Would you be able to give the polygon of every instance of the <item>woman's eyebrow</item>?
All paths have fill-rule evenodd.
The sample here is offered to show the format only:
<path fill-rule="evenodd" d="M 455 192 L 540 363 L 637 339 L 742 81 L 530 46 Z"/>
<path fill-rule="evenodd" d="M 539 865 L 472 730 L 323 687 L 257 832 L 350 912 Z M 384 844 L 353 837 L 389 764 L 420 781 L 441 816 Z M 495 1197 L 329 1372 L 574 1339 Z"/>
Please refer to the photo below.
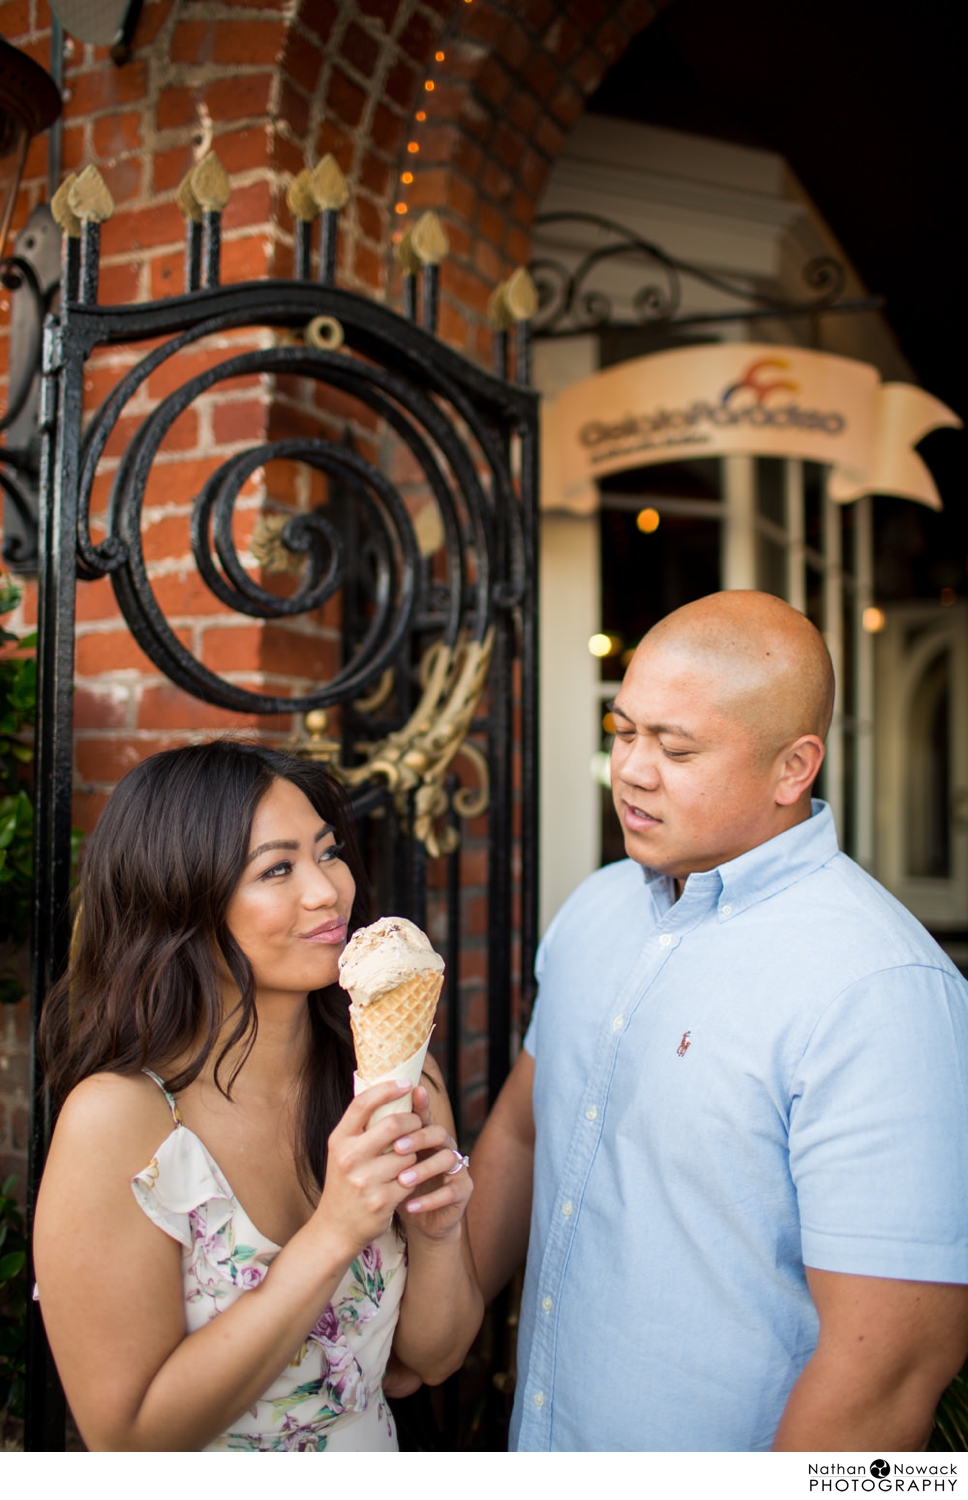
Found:
<path fill-rule="evenodd" d="M 276 850 L 298 850 L 298 842 L 291 840 L 285 841 L 280 840 L 263 843 L 252 851 L 247 858 L 247 865 L 264 853 Z"/>
<path fill-rule="evenodd" d="M 260 845 L 248 855 L 247 864 L 250 863 L 262 854 L 277 850 L 298 850 L 299 846 L 298 842 L 293 840 L 280 840 L 276 841 L 269 841 Z M 314 845 L 330 833 L 335 833 L 335 827 L 328 823 L 322 826 L 313 839 Z"/>

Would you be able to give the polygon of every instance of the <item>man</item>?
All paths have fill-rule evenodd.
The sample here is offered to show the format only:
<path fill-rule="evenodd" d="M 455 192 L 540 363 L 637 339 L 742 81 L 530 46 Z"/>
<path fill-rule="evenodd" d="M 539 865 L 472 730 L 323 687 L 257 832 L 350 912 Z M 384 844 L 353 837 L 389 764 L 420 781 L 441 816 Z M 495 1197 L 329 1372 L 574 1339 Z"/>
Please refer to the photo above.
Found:
<path fill-rule="evenodd" d="M 591 875 L 558 913 L 538 953 L 539 995 L 524 1047 L 474 1151 L 470 1233 L 486 1297 L 504 1285 L 527 1253 L 511 1446 L 524 1450 L 905 1450 L 925 1445 L 937 1399 L 968 1353 L 968 985 L 915 919 L 839 850 L 829 809 L 810 798 L 833 705 L 833 672 L 821 636 L 801 614 L 772 596 L 737 590 L 698 600 L 660 622 L 637 648 L 613 707 L 612 789 L 629 859 Z"/>

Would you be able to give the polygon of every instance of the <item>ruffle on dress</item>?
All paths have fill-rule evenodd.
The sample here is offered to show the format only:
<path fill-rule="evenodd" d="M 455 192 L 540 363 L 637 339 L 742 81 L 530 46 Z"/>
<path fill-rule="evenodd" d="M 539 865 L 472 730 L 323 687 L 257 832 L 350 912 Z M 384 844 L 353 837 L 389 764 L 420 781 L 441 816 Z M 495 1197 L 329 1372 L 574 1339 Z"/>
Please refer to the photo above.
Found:
<path fill-rule="evenodd" d="M 187 1249 L 192 1247 L 196 1217 L 203 1209 L 207 1234 L 217 1234 L 231 1219 L 239 1208 L 230 1187 L 198 1137 L 184 1126 L 178 1126 L 167 1136 L 148 1166 L 131 1179 L 132 1190 L 140 1207 L 155 1224 Z M 264 1240 L 265 1247 L 279 1250 L 272 1242 Z"/>

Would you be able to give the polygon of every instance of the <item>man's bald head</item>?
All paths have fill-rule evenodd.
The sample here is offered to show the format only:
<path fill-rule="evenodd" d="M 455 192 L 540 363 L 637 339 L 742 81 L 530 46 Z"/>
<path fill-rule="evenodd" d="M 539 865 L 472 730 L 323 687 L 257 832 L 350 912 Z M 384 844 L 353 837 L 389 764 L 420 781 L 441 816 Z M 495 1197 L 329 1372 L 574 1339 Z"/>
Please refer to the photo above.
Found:
<path fill-rule="evenodd" d="M 767 759 L 804 734 L 826 737 L 834 703 L 834 676 L 830 657 L 820 632 L 800 612 L 775 596 L 755 591 L 733 590 L 710 595 L 681 607 L 658 623 L 642 640 L 636 654 L 661 650 L 664 656 L 680 657 L 684 671 L 710 677 L 712 707 L 750 727 L 760 755 Z"/>

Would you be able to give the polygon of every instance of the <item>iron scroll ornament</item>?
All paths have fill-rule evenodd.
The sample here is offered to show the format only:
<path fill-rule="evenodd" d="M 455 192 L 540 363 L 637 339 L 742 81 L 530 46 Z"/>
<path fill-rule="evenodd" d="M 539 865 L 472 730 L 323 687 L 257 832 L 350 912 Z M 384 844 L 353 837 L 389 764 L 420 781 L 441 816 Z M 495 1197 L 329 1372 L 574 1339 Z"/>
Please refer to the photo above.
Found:
<path fill-rule="evenodd" d="M 881 297 L 841 299 L 847 281 L 843 265 L 832 256 L 815 257 L 804 266 L 802 274 L 809 295 L 796 303 L 757 292 L 680 259 L 615 222 L 595 214 L 562 212 L 537 216 L 535 230 L 552 225 L 580 225 L 601 231 L 609 240 L 584 253 L 573 271 L 560 261 L 546 256 L 535 259 L 529 269 L 538 293 L 538 308 L 533 325 L 535 337 L 567 336 L 617 325 L 610 295 L 587 284 L 597 266 L 620 257 L 640 257 L 658 273 L 658 279 L 646 282 L 631 299 L 637 325 L 689 326 L 768 317 L 788 317 L 872 310 L 884 305 Z M 683 278 L 692 279 L 746 305 L 734 312 L 698 313 L 680 317 Z"/>
<path fill-rule="evenodd" d="M 26 343 L 17 349 L 15 364 L 20 379 L 12 379 L 6 408 L 0 417 L 0 435 L 15 427 L 30 398 L 41 365 L 41 335 L 44 319 L 54 303 L 59 290 L 59 281 L 45 291 L 33 265 L 23 256 L 15 254 L 0 260 L 0 284 L 6 292 L 20 293 L 30 299 L 31 316 L 26 319 Z M 0 488 L 15 508 L 23 534 L 13 545 L 5 538 L 4 560 L 32 569 L 35 565 L 37 533 L 36 512 L 36 491 L 39 474 L 36 442 L 14 448 L 8 441 L 0 445 Z"/>
<path fill-rule="evenodd" d="M 525 587 L 521 505 L 508 476 L 498 423 L 507 421 L 514 388 L 480 371 L 469 393 L 465 366 L 430 334 L 403 321 L 388 332 L 388 314 L 354 293 L 293 283 L 252 283 L 194 293 L 193 304 L 206 303 L 202 319 L 184 327 L 179 298 L 144 307 L 138 338 L 164 338 L 122 378 L 94 416 L 82 443 L 78 468 L 78 573 L 86 579 L 110 575 L 122 614 L 143 651 L 168 678 L 198 698 L 227 709 L 258 714 L 305 712 L 357 699 L 372 690 L 391 666 L 417 615 L 436 614 L 439 637 L 453 654 L 460 635 L 483 644 L 497 606 L 514 608 Z M 155 596 L 144 557 L 141 530 L 146 486 L 162 442 L 173 424 L 194 400 L 224 380 L 253 375 L 306 377 L 355 398 L 386 422 L 413 455 L 440 514 L 447 582 L 428 585 L 410 515 L 393 485 L 376 466 L 343 445 L 318 436 L 261 442 L 223 462 L 208 478 L 193 501 L 192 552 L 205 586 L 232 609 L 258 619 L 291 618 L 317 609 L 341 587 L 346 572 L 343 543 L 323 509 L 292 515 L 278 539 L 289 553 L 305 559 L 305 574 L 289 599 L 267 590 L 250 577 L 232 539 L 232 518 L 240 490 L 251 472 L 275 458 L 304 462 L 350 489 L 369 526 L 374 564 L 370 624 L 350 658 L 330 681 L 293 698 L 259 692 L 222 679 L 196 659 L 175 634 Z M 96 470 L 125 406 L 164 363 L 208 337 L 236 329 L 267 327 L 302 330 L 323 315 L 339 326 L 341 347 L 274 347 L 253 349 L 218 361 L 174 390 L 143 420 L 120 463 L 112 487 L 103 542 L 90 536 L 90 501 Z M 81 393 L 69 380 L 81 361 L 68 359 L 67 339 L 89 352 L 95 343 L 128 342 L 133 336 L 129 310 L 71 306 L 63 328 L 52 329 L 51 363 L 63 371 L 61 410 L 79 422 Z M 62 422 L 55 484 L 71 484 L 70 422 Z M 495 582 L 494 561 L 499 551 L 509 559 L 509 576 Z M 481 458 L 475 463 L 464 434 L 470 434 Z"/>

